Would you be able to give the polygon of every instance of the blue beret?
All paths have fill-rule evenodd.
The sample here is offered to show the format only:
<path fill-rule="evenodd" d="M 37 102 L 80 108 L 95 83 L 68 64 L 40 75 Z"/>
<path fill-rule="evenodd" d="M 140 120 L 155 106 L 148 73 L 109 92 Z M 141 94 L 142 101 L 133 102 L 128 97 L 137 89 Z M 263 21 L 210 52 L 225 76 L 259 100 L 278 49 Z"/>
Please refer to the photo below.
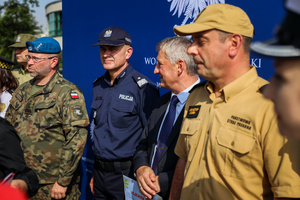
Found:
<path fill-rule="evenodd" d="M 61 49 L 60 44 L 54 39 L 50 37 L 42 37 L 32 41 L 28 41 L 26 42 L 26 46 L 29 52 L 38 53 L 49 53 L 47 54 L 56 53 L 60 53 Z"/>

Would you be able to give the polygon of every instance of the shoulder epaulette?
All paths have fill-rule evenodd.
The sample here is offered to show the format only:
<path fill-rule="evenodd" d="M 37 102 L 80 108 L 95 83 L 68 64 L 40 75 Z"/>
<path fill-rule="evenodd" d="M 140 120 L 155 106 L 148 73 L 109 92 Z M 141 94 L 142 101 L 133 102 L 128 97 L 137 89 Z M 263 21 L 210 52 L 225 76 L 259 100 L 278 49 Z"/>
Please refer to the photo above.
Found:
<path fill-rule="evenodd" d="M 16 90 L 12 88 L 7 91 L 12 95 L 13 95 L 13 94 L 15 91 Z"/>
<path fill-rule="evenodd" d="M 97 82 L 97 81 L 103 77 L 104 76 L 101 76 L 96 79 L 95 80 L 93 83 L 93 84 Z"/>
<path fill-rule="evenodd" d="M 264 89 L 265 89 L 267 85 L 269 85 L 269 83 L 264 85 L 259 88 L 259 91 L 262 93 Z"/>
<path fill-rule="evenodd" d="M 206 81 L 201 81 L 201 82 L 195 85 L 189 92 L 190 93 L 196 88 L 203 86 L 208 82 Z"/>
<path fill-rule="evenodd" d="M 144 87 L 147 83 L 148 85 L 148 82 L 145 77 L 144 77 L 140 74 L 138 73 L 133 74 L 132 76 L 134 80 L 137 84 L 139 87 L 140 88 Z"/>

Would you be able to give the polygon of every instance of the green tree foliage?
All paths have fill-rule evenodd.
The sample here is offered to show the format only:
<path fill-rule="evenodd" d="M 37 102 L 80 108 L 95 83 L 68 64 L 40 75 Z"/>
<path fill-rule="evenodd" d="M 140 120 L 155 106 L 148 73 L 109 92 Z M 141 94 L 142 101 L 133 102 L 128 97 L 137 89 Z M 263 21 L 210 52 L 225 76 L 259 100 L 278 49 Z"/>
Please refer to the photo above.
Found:
<path fill-rule="evenodd" d="M 12 54 L 13 48 L 8 48 L 8 46 L 14 43 L 17 35 L 21 33 L 26 33 L 35 35 L 41 33 L 41 28 L 36 24 L 38 24 L 33 15 L 34 11 L 32 8 L 36 6 L 37 8 L 39 5 L 39 0 L 25 0 L 21 1 L 17 0 L 6 0 L 3 5 L 0 5 L 0 55 L 6 58 L 14 60 L 14 58 L 12 58 Z"/>

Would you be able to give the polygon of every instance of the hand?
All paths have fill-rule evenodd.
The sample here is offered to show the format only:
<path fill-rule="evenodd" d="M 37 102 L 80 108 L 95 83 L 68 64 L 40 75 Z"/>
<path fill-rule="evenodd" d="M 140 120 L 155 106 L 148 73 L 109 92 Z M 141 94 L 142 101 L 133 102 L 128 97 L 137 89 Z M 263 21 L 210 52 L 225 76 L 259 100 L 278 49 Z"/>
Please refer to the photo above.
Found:
<path fill-rule="evenodd" d="M 60 185 L 56 182 L 55 182 L 52 189 L 51 193 L 51 197 L 55 199 L 61 199 L 66 197 L 66 195 L 67 187 L 62 186 Z"/>
<path fill-rule="evenodd" d="M 92 175 L 89 185 L 92 193 L 94 196 L 94 175 Z"/>
<path fill-rule="evenodd" d="M 162 192 L 161 191 L 159 183 L 159 176 L 158 175 L 154 178 L 156 179 L 154 183 L 156 185 L 157 189 L 156 193 Z"/>
<path fill-rule="evenodd" d="M 158 181 L 158 175 L 156 179 L 156 177 L 154 172 L 150 167 L 146 166 L 140 166 L 136 171 L 136 177 L 140 192 L 148 199 L 152 199 L 152 196 L 156 195 L 156 194 L 160 189 Z"/>
<path fill-rule="evenodd" d="M 25 192 L 26 194 L 28 191 L 28 186 L 26 182 L 20 179 L 14 179 L 13 181 L 12 179 L 11 186 L 12 187 L 13 187 L 21 190 Z"/>

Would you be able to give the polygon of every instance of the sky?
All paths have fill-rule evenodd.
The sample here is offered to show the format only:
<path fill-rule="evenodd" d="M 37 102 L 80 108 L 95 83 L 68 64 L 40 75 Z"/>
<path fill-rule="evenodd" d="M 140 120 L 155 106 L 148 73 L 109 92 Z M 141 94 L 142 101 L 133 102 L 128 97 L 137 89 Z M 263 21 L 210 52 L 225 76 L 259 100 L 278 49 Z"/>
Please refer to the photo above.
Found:
<path fill-rule="evenodd" d="M 56 1 L 58 0 L 39 0 L 39 7 L 34 7 L 31 9 L 35 10 L 35 13 L 32 14 L 35 16 L 37 22 L 40 27 L 42 24 L 42 28 L 43 32 L 45 32 L 47 27 L 47 22 L 45 6 L 52 2 Z M 0 0 L 0 5 L 4 5 L 2 4 L 7 0 Z M 24 1 L 20 0 L 18 1 L 22 2 Z"/>

